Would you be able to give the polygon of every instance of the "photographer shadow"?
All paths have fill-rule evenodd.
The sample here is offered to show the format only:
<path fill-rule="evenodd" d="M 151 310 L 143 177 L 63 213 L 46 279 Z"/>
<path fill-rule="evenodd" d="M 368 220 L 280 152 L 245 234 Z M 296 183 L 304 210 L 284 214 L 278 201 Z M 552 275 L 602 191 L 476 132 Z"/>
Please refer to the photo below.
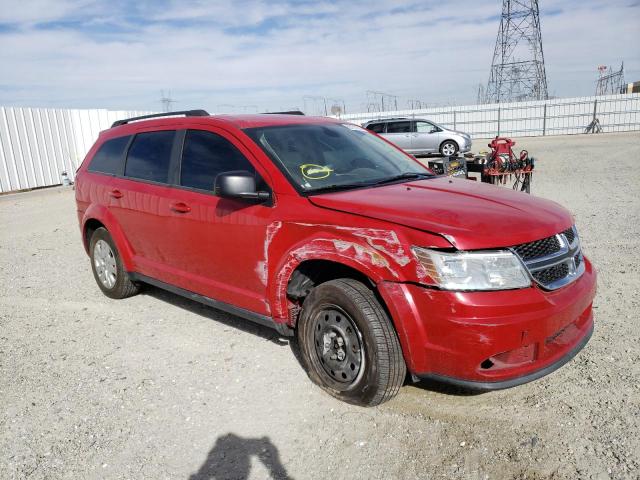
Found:
<path fill-rule="evenodd" d="M 256 457 L 265 467 L 272 479 L 291 479 L 280 459 L 278 450 L 268 437 L 252 438 L 245 438 L 229 433 L 218 438 L 203 464 L 198 471 L 190 476 L 188 480 L 245 480 L 249 478 L 251 467 L 251 458 Z"/>

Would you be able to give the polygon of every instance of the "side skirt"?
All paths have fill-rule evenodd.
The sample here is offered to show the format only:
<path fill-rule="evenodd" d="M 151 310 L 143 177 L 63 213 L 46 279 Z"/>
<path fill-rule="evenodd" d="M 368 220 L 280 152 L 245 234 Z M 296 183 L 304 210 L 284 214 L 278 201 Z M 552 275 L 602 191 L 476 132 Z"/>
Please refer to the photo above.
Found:
<path fill-rule="evenodd" d="M 184 289 L 135 272 L 128 272 L 131 281 L 146 283 L 171 292 L 214 308 L 243 318 L 252 322 L 275 329 L 278 333 L 284 336 L 294 336 L 294 330 L 286 324 L 276 322 L 270 317 L 223 302 Z"/>

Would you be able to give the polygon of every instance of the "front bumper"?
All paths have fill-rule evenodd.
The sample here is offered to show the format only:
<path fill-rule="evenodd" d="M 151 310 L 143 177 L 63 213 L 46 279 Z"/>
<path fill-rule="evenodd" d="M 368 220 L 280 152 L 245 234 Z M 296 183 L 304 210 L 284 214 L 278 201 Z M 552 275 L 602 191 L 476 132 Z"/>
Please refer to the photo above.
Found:
<path fill-rule="evenodd" d="M 519 290 L 488 292 L 452 292 L 426 288 L 418 285 L 389 282 L 379 284 L 379 290 L 394 320 L 403 348 L 406 363 L 411 373 L 420 378 L 433 379 L 461 386 L 483 390 L 506 388 L 537 379 L 561 367 L 577 354 L 588 341 L 593 330 L 592 302 L 596 291 L 596 274 L 590 262 L 585 259 L 585 272 L 577 281 L 556 291 L 545 291 L 536 286 Z"/>

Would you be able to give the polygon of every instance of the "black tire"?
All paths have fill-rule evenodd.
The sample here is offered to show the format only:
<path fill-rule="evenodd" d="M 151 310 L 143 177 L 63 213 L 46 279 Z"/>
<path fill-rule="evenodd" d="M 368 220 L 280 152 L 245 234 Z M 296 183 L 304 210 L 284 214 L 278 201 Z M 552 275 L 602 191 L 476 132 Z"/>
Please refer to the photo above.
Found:
<path fill-rule="evenodd" d="M 441 155 L 446 156 L 453 156 L 457 154 L 459 150 L 459 146 L 458 145 L 455 141 L 451 140 L 447 140 L 443 142 L 442 143 L 439 150 Z M 447 148 L 448 147 L 453 147 L 453 153 L 450 155 L 445 154 L 445 148 Z"/>
<path fill-rule="evenodd" d="M 123 266 L 120 255 L 108 231 L 105 228 L 101 227 L 94 231 L 90 240 L 90 256 L 92 271 L 97 284 L 104 294 L 109 297 L 115 299 L 123 299 L 134 295 L 139 292 L 139 286 L 132 282 Z M 101 279 L 97 269 L 96 260 L 98 254 L 96 246 L 100 240 L 107 243 L 111 250 L 108 256 L 112 260 L 115 267 L 115 280 L 111 286 L 107 284 Z"/>
<path fill-rule="evenodd" d="M 398 338 L 391 321 L 371 290 L 358 281 L 350 279 L 339 279 L 323 283 L 313 289 L 304 301 L 297 330 L 299 344 L 303 363 L 311 380 L 331 395 L 343 401 L 360 406 L 375 406 L 387 401 L 395 396 L 403 384 L 406 374 L 406 368 Z M 342 354 L 344 358 L 340 358 L 340 350 L 336 350 L 341 338 L 344 349 Z M 336 359 L 328 358 L 337 351 Z"/>

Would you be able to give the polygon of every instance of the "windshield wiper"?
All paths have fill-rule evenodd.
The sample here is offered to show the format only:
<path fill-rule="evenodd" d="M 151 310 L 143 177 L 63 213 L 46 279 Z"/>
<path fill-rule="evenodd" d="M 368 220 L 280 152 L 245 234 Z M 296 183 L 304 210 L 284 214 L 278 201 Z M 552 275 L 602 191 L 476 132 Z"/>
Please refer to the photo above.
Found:
<path fill-rule="evenodd" d="M 343 184 L 334 184 L 307 190 L 304 192 L 308 194 L 325 193 L 353 189 L 372 185 L 370 183 L 360 182 L 361 183 Z"/>
<path fill-rule="evenodd" d="M 436 176 L 430 173 L 422 172 L 406 172 L 401 174 L 390 177 L 370 183 L 369 185 L 380 185 L 389 183 L 398 182 L 404 180 L 409 180 L 423 178 L 431 178 Z"/>

